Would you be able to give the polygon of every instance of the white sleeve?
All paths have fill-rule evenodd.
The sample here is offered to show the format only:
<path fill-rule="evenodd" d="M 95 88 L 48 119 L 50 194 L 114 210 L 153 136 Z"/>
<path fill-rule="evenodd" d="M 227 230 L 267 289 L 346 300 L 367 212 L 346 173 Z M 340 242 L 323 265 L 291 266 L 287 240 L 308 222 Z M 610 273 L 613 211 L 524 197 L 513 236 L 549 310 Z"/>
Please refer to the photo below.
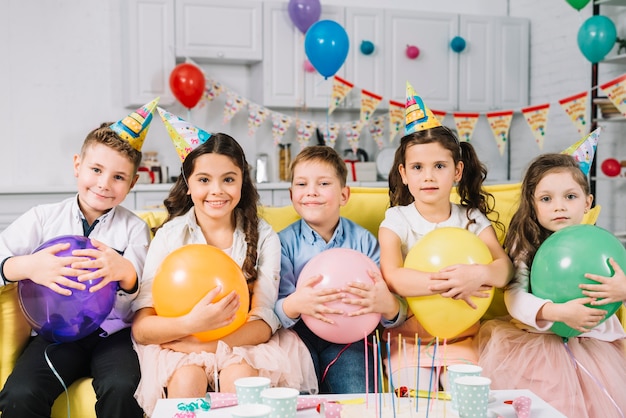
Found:
<path fill-rule="evenodd" d="M 540 331 L 548 331 L 554 323 L 550 321 L 542 321 L 539 325 L 537 322 L 537 315 L 542 306 L 552 301 L 540 298 L 529 292 L 530 286 L 530 272 L 526 265 L 521 263 L 516 272 L 515 281 L 504 293 L 504 300 L 508 311 L 513 318 Z"/>

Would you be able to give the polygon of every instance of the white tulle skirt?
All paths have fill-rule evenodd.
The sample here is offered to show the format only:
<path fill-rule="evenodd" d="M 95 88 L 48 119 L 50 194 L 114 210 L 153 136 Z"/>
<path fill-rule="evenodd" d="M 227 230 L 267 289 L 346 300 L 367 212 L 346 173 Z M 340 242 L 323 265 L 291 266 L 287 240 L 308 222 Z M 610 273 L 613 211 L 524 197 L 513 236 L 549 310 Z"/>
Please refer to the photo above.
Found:
<path fill-rule="evenodd" d="M 317 379 L 311 356 L 307 348 L 295 332 L 287 329 L 279 329 L 267 343 L 262 344 L 237 347 L 231 347 L 220 340 L 216 353 L 182 353 L 163 348 L 159 345 L 146 345 L 134 344 L 141 365 L 141 381 L 134 396 L 149 417 L 152 413 L 158 399 L 165 398 L 165 388 L 175 370 L 186 365 L 203 366 L 210 385 L 214 388 L 214 369 L 217 363 L 218 371 L 230 365 L 246 362 L 259 371 L 259 376 L 271 378 L 271 386 L 289 387 L 298 389 L 302 392 L 317 393 L 318 389 Z"/>
<path fill-rule="evenodd" d="M 484 322 L 478 334 L 479 354 L 479 365 L 483 367 L 483 374 L 492 380 L 491 389 L 529 389 L 568 417 L 585 418 L 601 418 L 624 417 L 626 413 L 626 358 L 623 341 L 607 342 L 591 338 L 570 338 L 566 344 L 562 338 L 554 334 L 532 333 L 518 328 L 508 320 L 495 319 Z"/>

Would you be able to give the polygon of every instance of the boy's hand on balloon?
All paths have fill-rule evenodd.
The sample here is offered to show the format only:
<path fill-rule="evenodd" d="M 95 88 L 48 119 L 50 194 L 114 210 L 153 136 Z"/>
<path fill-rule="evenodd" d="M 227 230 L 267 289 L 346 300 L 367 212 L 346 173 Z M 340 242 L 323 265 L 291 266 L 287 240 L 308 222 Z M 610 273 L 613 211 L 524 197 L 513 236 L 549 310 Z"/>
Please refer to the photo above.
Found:
<path fill-rule="evenodd" d="M 584 305 L 592 302 L 593 298 L 578 298 L 561 304 L 557 304 L 560 315 L 559 321 L 563 322 L 570 327 L 581 332 L 587 332 L 599 324 L 604 318 L 607 312 L 607 311 L 597 308 L 591 308 Z"/>
<path fill-rule="evenodd" d="M 343 310 L 334 309 L 327 306 L 326 303 L 332 302 L 340 300 L 345 296 L 340 289 L 331 288 L 319 289 L 315 289 L 315 286 L 322 281 L 323 275 L 317 275 L 308 279 L 292 293 L 293 299 L 293 304 L 297 306 L 299 311 L 300 315 L 308 315 L 327 323 L 334 324 L 334 321 L 326 317 L 325 314 L 343 314 Z"/>
<path fill-rule="evenodd" d="M 186 332 L 191 334 L 209 330 L 218 329 L 227 326 L 234 320 L 240 304 L 239 295 L 233 290 L 219 301 L 214 301 L 222 290 L 222 286 L 217 286 L 208 292 L 185 316 Z"/>
<path fill-rule="evenodd" d="M 137 276 L 135 269 L 132 263 L 121 255 L 115 250 L 96 240 L 92 239 L 91 242 L 96 249 L 85 249 L 75 250 L 71 253 L 76 256 L 89 257 L 89 259 L 78 262 L 72 264 L 72 267 L 92 270 L 78 276 L 78 281 L 83 282 L 103 278 L 99 283 L 90 287 L 90 292 L 95 292 L 104 287 L 111 282 L 120 282 L 120 287 L 125 290 L 130 291 L 135 287 Z"/>
<path fill-rule="evenodd" d="M 583 295 L 593 298 L 592 305 L 600 306 L 615 302 L 622 302 L 626 301 L 626 276 L 621 268 L 613 258 L 609 258 L 609 263 L 616 273 L 611 277 L 607 277 L 589 273 L 585 274 L 586 278 L 596 281 L 599 284 L 580 284 L 579 286 L 582 290 Z"/>
<path fill-rule="evenodd" d="M 70 289 L 83 290 L 87 287 L 82 283 L 70 279 L 67 277 L 77 277 L 85 271 L 72 265 L 84 259 L 83 257 L 62 257 L 56 256 L 56 253 L 69 249 L 70 243 L 54 244 L 29 256 L 29 268 L 28 275 L 31 280 L 36 283 L 47 287 L 59 294 L 69 296 L 73 293 Z"/>
<path fill-rule="evenodd" d="M 389 319 L 394 318 L 397 314 L 399 308 L 397 300 L 389 290 L 386 283 L 379 272 L 368 270 L 368 274 L 372 279 L 374 283 L 352 282 L 348 283 L 347 287 L 342 290 L 353 295 L 357 298 L 343 298 L 341 302 L 351 305 L 360 306 L 361 309 L 348 313 L 348 316 L 356 316 L 371 313 L 380 313 Z"/>

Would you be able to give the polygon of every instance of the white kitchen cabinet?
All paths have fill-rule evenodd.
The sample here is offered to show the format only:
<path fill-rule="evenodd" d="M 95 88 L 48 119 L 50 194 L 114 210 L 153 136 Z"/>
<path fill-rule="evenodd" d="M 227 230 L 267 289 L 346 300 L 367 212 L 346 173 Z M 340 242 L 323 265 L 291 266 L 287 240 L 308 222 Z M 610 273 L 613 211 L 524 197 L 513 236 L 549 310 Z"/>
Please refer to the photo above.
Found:
<path fill-rule="evenodd" d="M 455 14 L 422 12 L 401 10 L 386 10 L 385 15 L 385 59 L 387 67 L 386 79 L 387 87 L 383 95 L 387 98 L 403 103 L 406 99 L 406 81 L 410 82 L 418 94 L 423 97 L 427 106 L 433 109 L 452 110 L 457 108 L 458 66 L 458 54 L 452 51 L 449 45 L 451 39 L 458 34 L 459 16 Z M 419 47 L 420 53 L 416 59 L 409 59 L 406 55 L 407 44 Z"/>
<path fill-rule="evenodd" d="M 189 57 L 213 62 L 226 61 L 230 63 L 248 63 L 261 61 L 263 57 L 262 29 L 263 25 L 263 4 L 257 1 L 245 0 L 213 0 L 209 2 L 202 0 L 176 0 L 176 55 L 180 57 Z"/>
<path fill-rule="evenodd" d="M 123 100 L 126 107 L 137 107 L 149 102 L 156 97 L 160 97 L 160 106 L 166 106 L 174 103 L 174 98 L 169 87 L 169 76 L 176 64 L 174 49 L 174 0 L 126 0 L 121 2 L 121 35 L 122 43 L 121 47 L 123 72 Z"/>
<path fill-rule="evenodd" d="M 529 75 L 529 20 L 522 18 L 479 16 L 469 16 L 461 15 L 459 35 L 466 40 L 466 49 L 459 54 L 459 109 L 465 111 L 489 111 L 507 109 L 517 109 L 528 105 Z"/>

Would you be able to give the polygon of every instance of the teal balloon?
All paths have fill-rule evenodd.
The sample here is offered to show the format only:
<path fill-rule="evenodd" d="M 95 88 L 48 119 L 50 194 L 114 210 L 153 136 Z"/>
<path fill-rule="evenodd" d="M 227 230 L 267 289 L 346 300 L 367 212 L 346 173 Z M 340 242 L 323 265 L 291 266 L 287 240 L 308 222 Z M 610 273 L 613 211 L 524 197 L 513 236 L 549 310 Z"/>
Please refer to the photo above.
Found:
<path fill-rule="evenodd" d="M 536 253 L 531 268 L 530 280 L 532 293 L 540 298 L 549 299 L 556 303 L 564 303 L 571 300 L 585 297 L 578 284 L 596 284 L 596 282 L 583 276 L 587 273 L 591 273 L 611 278 L 615 273 L 608 261 L 612 257 L 622 268 L 626 268 L 626 250 L 622 244 L 612 233 L 597 226 L 584 224 L 566 227 L 554 233 L 545 240 Z M 582 334 L 561 322 L 555 322 L 550 331 L 562 337 L 572 337 Z M 601 323 L 615 313 L 621 307 L 621 301 L 601 306 L 585 305 L 590 307 L 606 310 L 607 313 Z"/>
<path fill-rule="evenodd" d="M 596 15 L 589 18 L 583 23 L 579 29 L 577 38 L 579 49 L 589 62 L 596 63 L 604 59 L 614 46 L 617 38 L 617 33 L 615 25 L 611 19 L 602 15 Z"/>
<path fill-rule="evenodd" d="M 349 48 L 349 38 L 344 28 L 337 22 L 330 20 L 322 20 L 313 24 L 308 30 L 305 36 L 304 46 L 306 55 L 310 62 L 320 74 L 326 78 L 333 76 L 342 66 L 348 54 Z"/>

